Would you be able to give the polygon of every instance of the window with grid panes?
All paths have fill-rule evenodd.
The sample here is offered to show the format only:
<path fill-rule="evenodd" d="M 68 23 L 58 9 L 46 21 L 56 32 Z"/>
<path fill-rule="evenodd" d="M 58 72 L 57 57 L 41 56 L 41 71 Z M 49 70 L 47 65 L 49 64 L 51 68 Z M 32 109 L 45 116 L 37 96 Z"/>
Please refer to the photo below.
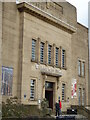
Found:
<path fill-rule="evenodd" d="M 40 44 L 40 62 L 43 63 L 44 57 L 44 43 L 42 41 Z"/>
<path fill-rule="evenodd" d="M 36 47 L 36 40 L 32 39 L 32 60 L 35 61 L 35 57 Z"/>
<path fill-rule="evenodd" d="M 62 84 L 62 100 L 65 101 L 65 84 Z"/>
<path fill-rule="evenodd" d="M 56 58 L 55 61 L 57 67 L 58 65 L 58 52 L 59 50 L 56 46 L 56 51 L 55 58 Z"/>
<path fill-rule="evenodd" d="M 51 64 L 51 47 L 53 46 L 49 45 L 48 46 L 48 64 Z"/>
<path fill-rule="evenodd" d="M 35 80 L 31 80 L 30 83 L 30 99 L 34 100 L 35 96 Z"/>
<path fill-rule="evenodd" d="M 62 68 L 65 68 L 65 51 L 66 50 L 62 49 Z"/>

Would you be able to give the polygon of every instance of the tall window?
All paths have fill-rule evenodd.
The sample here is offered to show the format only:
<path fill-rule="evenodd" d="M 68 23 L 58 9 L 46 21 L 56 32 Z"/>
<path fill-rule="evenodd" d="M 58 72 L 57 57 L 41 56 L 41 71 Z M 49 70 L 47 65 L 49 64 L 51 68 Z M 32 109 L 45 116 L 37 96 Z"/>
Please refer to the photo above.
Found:
<path fill-rule="evenodd" d="M 78 75 L 81 75 L 81 61 L 78 61 Z"/>
<path fill-rule="evenodd" d="M 30 83 L 30 99 L 33 100 L 34 100 L 35 96 L 35 80 L 31 80 Z"/>
<path fill-rule="evenodd" d="M 40 45 L 40 62 L 42 62 L 43 64 L 44 56 L 44 43 L 41 42 Z"/>
<path fill-rule="evenodd" d="M 78 97 L 79 103 L 79 107 L 81 104 L 81 88 L 79 88 Z"/>
<path fill-rule="evenodd" d="M 51 47 L 53 46 L 49 45 L 48 46 L 48 64 L 51 64 Z"/>
<path fill-rule="evenodd" d="M 13 69 L 11 68 L 6 67 L 2 67 L 2 86 L 1 91 L 2 95 L 12 95 L 12 88 L 13 74 Z"/>
<path fill-rule="evenodd" d="M 65 84 L 62 84 L 62 100 L 65 101 Z"/>
<path fill-rule="evenodd" d="M 35 61 L 35 56 L 36 48 L 35 50 L 36 44 L 36 40 L 32 39 L 32 60 Z"/>
<path fill-rule="evenodd" d="M 80 60 L 78 60 L 78 74 L 80 77 L 84 77 L 85 75 L 85 62 L 84 62 Z"/>
<path fill-rule="evenodd" d="M 85 74 L 85 64 L 86 63 L 82 62 L 82 74 L 83 78 Z"/>
<path fill-rule="evenodd" d="M 66 50 L 62 49 L 62 68 L 65 68 L 65 51 Z"/>
<path fill-rule="evenodd" d="M 84 106 L 85 94 L 85 89 L 83 87 L 82 94 L 82 105 Z"/>
<path fill-rule="evenodd" d="M 56 49 L 56 54 L 55 57 L 56 55 L 55 59 L 56 57 L 55 61 L 57 67 L 58 65 L 58 53 L 59 49 L 57 47 Z"/>

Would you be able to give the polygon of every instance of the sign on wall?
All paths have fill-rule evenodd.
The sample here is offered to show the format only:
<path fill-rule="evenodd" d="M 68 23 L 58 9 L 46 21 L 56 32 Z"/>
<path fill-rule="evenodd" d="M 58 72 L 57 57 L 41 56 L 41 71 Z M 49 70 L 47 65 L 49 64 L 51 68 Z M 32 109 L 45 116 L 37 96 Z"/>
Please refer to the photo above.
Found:
<path fill-rule="evenodd" d="M 13 69 L 11 68 L 6 67 L 2 67 L 2 86 L 1 91 L 2 95 L 12 95 L 12 88 L 13 74 Z"/>
<path fill-rule="evenodd" d="M 73 98 L 77 96 L 77 92 L 76 94 L 77 90 L 77 83 L 76 79 L 74 79 L 72 80 L 71 93 L 71 98 Z"/>

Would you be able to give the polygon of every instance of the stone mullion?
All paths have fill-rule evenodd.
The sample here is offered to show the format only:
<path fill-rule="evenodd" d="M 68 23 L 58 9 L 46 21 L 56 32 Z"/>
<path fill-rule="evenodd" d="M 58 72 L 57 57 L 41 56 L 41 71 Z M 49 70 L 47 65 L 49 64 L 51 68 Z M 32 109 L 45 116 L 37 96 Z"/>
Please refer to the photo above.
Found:
<path fill-rule="evenodd" d="M 39 63 L 40 63 L 40 41 L 41 41 L 39 37 L 36 42 L 36 62 Z"/>

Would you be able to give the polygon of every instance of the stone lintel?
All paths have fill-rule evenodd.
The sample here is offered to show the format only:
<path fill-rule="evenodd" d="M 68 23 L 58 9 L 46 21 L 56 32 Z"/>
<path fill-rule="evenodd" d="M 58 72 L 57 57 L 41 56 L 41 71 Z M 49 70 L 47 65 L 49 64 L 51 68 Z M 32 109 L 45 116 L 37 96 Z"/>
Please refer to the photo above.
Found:
<path fill-rule="evenodd" d="M 45 72 L 41 72 L 42 75 L 46 75 L 56 77 L 61 77 L 63 75 L 54 73 Z"/>

